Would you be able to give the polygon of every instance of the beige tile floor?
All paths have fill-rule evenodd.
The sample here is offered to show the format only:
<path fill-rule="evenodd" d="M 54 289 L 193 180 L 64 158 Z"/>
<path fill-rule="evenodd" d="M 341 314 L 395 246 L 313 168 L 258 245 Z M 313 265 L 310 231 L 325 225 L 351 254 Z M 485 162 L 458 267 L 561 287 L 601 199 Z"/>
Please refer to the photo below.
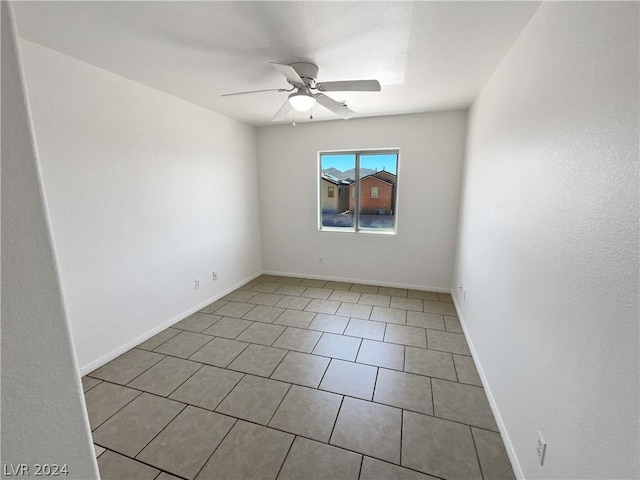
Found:
<path fill-rule="evenodd" d="M 87 407 L 102 479 L 359 479 L 513 479 L 513 473 L 449 294 L 296 278 L 264 275 L 155 336 L 83 378 Z"/>

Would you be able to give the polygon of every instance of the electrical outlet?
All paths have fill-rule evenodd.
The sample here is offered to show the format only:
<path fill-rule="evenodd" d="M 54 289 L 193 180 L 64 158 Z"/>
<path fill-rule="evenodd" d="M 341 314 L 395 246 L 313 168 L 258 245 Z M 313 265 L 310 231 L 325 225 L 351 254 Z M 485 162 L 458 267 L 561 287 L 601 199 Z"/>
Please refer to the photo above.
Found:
<path fill-rule="evenodd" d="M 461 293 L 463 290 L 463 283 L 459 283 L 458 285 L 458 289 Z"/>
<path fill-rule="evenodd" d="M 217 272 L 213 272 L 212 275 L 212 279 L 213 281 L 217 281 L 218 277 L 218 276 Z"/>
<path fill-rule="evenodd" d="M 200 283 L 199 279 L 195 279 L 194 284 L 195 284 L 195 288 L 196 290 L 200 288 Z"/>
<path fill-rule="evenodd" d="M 322 264 L 324 263 L 324 259 L 323 256 L 320 256 L 320 260 L 319 258 L 320 264 Z"/>
<path fill-rule="evenodd" d="M 544 441 L 540 432 L 538 432 L 538 437 L 536 447 L 536 455 L 539 461 L 540 465 L 543 465 L 547 446 L 546 442 Z"/>

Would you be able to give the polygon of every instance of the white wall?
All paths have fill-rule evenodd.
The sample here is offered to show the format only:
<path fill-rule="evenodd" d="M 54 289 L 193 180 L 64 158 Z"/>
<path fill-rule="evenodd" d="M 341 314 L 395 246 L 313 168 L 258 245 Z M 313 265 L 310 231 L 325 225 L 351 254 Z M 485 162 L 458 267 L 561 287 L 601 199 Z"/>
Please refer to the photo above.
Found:
<path fill-rule="evenodd" d="M 50 208 L 55 247 L 60 266 L 62 285 L 81 366 L 86 372 L 137 343 L 261 270 L 255 141 L 255 129 L 150 88 L 27 41 L 22 41 L 29 101 L 33 111 L 36 139 L 41 158 L 45 192 Z M 195 291 L 194 280 L 201 280 L 201 288 Z M 219 281 L 212 281 L 212 271 L 218 272 Z"/>
<path fill-rule="evenodd" d="M 31 477 L 37 474 L 35 464 L 67 465 L 69 479 L 99 479 L 74 351 L 58 278 L 58 271 L 53 250 L 29 114 L 24 94 L 20 62 L 16 46 L 10 3 L 0 2 L 2 26 L 2 77 L 1 81 L 2 169 L 2 222 L 1 353 L 1 399 L 2 451 L 3 478 L 25 464 Z"/>
<path fill-rule="evenodd" d="M 444 112 L 333 121 L 263 127 L 258 128 L 258 140 L 263 269 L 271 272 L 361 281 L 389 285 L 401 285 L 449 291 L 452 277 L 462 164 L 464 156 L 467 112 L 463 111 Z M 400 147 L 398 181 L 397 235 L 389 235 L 318 231 L 318 151 Z M 324 264 L 319 263 L 319 256 L 324 256 Z"/>
<path fill-rule="evenodd" d="M 455 288 L 467 332 L 520 467 L 525 478 L 639 478 L 639 453 L 638 182 L 639 52 L 638 3 L 544 2 L 475 102 L 469 117 L 469 134 L 454 285 L 464 283 L 466 302 Z M 538 466 L 535 451 L 538 430 L 549 445 L 544 467 Z"/>

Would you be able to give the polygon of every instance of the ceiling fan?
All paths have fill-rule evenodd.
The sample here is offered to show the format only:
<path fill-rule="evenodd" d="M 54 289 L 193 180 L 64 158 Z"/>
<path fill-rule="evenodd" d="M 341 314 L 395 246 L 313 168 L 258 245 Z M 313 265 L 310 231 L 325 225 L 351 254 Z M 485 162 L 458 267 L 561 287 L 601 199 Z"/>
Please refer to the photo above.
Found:
<path fill-rule="evenodd" d="M 271 121 L 285 120 L 292 111 L 307 112 L 317 103 L 346 120 L 356 114 L 344 103 L 340 103 L 322 92 L 343 91 L 381 91 L 381 86 L 377 80 L 356 80 L 321 82 L 317 82 L 318 67 L 312 63 L 300 62 L 292 63 L 288 65 L 271 62 L 269 64 L 284 75 L 291 88 L 267 89 L 224 94 L 220 96 L 229 96 L 270 91 L 285 92 L 292 92 Z"/>

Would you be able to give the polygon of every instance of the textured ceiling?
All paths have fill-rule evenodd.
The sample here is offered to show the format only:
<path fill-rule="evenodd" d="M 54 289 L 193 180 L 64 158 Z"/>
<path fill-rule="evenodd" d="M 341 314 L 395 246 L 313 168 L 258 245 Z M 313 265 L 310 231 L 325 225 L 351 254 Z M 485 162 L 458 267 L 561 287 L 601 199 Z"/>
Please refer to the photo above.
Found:
<path fill-rule="evenodd" d="M 290 63 L 305 60 L 319 65 L 319 81 L 375 78 L 382 83 L 382 92 L 334 92 L 330 94 L 335 100 L 347 101 L 360 117 L 468 107 L 530 19 L 541 2 L 270 2 L 180 2 L 94 2 L 47 2 L 16 2 L 15 8 L 19 33 L 21 37 L 209 109 L 254 125 L 270 124 L 273 116 L 286 99 L 287 93 L 270 92 L 241 96 L 219 97 L 224 93 L 267 88 L 288 88 L 283 76 L 269 66 L 269 62 Z M 312 111 L 316 120 L 337 118 L 319 106 Z"/>

